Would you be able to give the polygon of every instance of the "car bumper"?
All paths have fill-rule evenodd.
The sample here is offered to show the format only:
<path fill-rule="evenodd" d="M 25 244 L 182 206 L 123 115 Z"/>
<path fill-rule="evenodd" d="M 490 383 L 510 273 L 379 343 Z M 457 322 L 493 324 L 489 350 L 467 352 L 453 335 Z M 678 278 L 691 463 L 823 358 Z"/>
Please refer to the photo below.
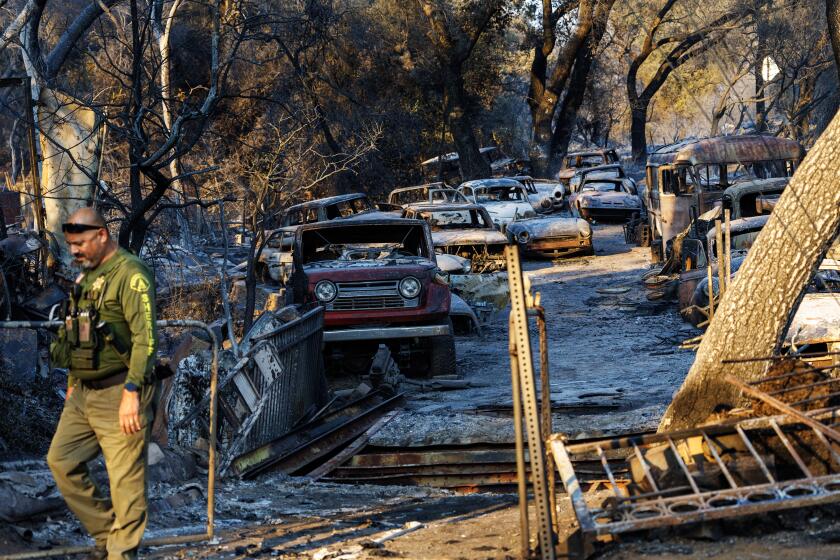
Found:
<path fill-rule="evenodd" d="M 582 207 L 578 209 L 581 217 L 588 220 L 592 219 L 611 220 L 628 220 L 635 214 L 641 214 L 641 208 L 604 208 Z"/>
<path fill-rule="evenodd" d="M 449 324 L 433 325 L 386 327 L 360 328 L 325 330 L 323 334 L 324 342 L 333 342 L 378 340 L 443 336 L 452 334 Z"/>
<path fill-rule="evenodd" d="M 535 240 L 520 246 L 524 253 L 532 255 L 552 258 L 572 254 L 592 252 L 592 237 L 587 238 L 555 239 Z"/>

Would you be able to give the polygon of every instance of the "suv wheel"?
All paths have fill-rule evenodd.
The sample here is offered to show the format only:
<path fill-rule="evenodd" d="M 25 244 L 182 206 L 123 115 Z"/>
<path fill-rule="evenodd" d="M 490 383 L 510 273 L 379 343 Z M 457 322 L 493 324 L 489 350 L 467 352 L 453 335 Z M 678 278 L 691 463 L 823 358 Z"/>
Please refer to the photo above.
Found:
<path fill-rule="evenodd" d="M 456 361 L 455 340 L 453 334 L 443 336 L 431 337 L 430 341 L 429 356 L 429 368 L 427 372 L 427 376 L 433 376 L 456 375 Z M 452 333 L 452 325 L 450 320 L 450 333 Z"/>

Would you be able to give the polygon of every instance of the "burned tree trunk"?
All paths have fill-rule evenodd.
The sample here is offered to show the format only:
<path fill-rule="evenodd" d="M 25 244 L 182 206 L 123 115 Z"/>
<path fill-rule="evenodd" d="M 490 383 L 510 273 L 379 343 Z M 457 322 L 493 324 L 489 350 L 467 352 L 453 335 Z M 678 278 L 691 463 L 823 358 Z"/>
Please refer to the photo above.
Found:
<path fill-rule="evenodd" d="M 65 247 L 61 226 L 72 212 L 91 203 L 95 195 L 99 161 L 99 137 L 97 133 L 98 124 L 93 111 L 70 98 L 52 89 L 42 88 L 37 115 L 42 157 L 41 190 L 44 194 L 46 228 L 56 239 L 61 261 L 66 266 L 70 266 L 71 258 Z"/>
<path fill-rule="evenodd" d="M 419 8 L 428 20 L 430 27 L 429 37 L 434 47 L 436 57 L 440 61 L 446 83 L 445 90 L 447 98 L 448 122 L 458 152 L 462 175 L 465 180 L 488 177 L 491 172 L 489 163 L 481 156 L 469 103 L 464 87 L 464 74 L 465 66 L 482 34 L 490 24 L 491 20 L 502 11 L 504 3 L 500 0 L 489 0 L 474 4 L 470 10 L 466 10 L 467 21 L 459 23 L 452 13 L 448 13 L 439 0 L 417 0 Z"/>
<path fill-rule="evenodd" d="M 729 360 L 765 357 L 779 350 L 782 337 L 807 285 L 838 231 L 840 224 L 840 191 L 835 184 L 840 172 L 840 115 L 836 115 L 795 174 L 738 272 L 737 278 L 725 294 L 704 337 L 691 370 L 666 412 L 659 426 L 660 431 L 687 428 L 702 422 L 720 405 L 738 405 L 740 391 L 723 380 L 724 374 L 729 373 L 745 381 L 753 380 L 763 375 L 767 362 L 723 363 Z"/>
<path fill-rule="evenodd" d="M 840 0 L 826 0 L 826 14 L 829 33 L 835 60 L 835 67 L 840 75 Z"/>
<path fill-rule="evenodd" d="M 630 104 L 631 118 L 630 136 L 631 138 L 631 150 L 633 161 L 643 166 L 647 157 L 647 144 L 646 131 L 648 102 L 638 101 Z"/>

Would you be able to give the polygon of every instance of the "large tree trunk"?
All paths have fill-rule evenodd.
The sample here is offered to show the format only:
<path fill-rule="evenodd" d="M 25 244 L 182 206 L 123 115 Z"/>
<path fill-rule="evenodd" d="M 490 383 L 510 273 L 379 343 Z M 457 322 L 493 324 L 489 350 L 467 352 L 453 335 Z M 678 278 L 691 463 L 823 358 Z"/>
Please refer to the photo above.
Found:
<path fill-rule="evenodd" d="M 72 259 L 67 251 L 61 227 L 72 212 L 87 205 L 94 197 L 99 160 L 99 139 L 96 116 L 89 108 L 54 90 L 42 87 L 36 117 L 40 134 L 40 143 L 42 155 L 41 176 L 41 190 L 44 196 L 46 230 L 55 236 L 61 262 L 66 266 L 70 266 Z"/>
<path fill-rule="evenodd" d="M 551 147 L 553 134 L 552 127 L 556 105 L 556 101 L 550 94 L 540 101 L 538 110 L 533 112 L 533 135 L 529 155 L 534 175 L 538 177 L 549 177 L 551 164 Z"/>
<path fill-rule="evenodd" d="M 704 421 L 718 405 L 738 405 L 741 398 L 738 391 L 722 378 L 726 372 L 746 381 L 756 380 L 764 373 L 767 363 L 762 361 L 725 364 L 726 360 L 766 357 L 778 351 L 782 337 L 807 285 L 838 231 L 840 224 L 840 190 L 836 187 L 840 172 L 840 115 L 836 115 L 796 172 L 740 269 L 734 282 L 725 294 L 704 337 L 691 370 L 666 412 L 659 426 L 660 431 L 687 428 Z"/>
<path fill-rule="evenodd" d="M 646 165 L 647 153 L 647 142 L 646 131 L 648 103 L 642 100 L 640 100 L 630 105 L 631 117 L 631 125 L 630 129 L 631 143 L 631 152 L 634 163 L 640 167 Z"/>
<path fill-rule="evenodd" d="M 826 0 L 826 14 L 830 37 L 835 59 L 835 66 L 839 76 L 840 74 L 840 0 Z"/>
<path fill-rule="evenodd" d="M 463 85 L 462 72 L 459 70 L 450 72 L 447 85 L 447 92 L 449 112 L 449 126 L 459 157 L 459 163 L 463 180 L 487 178 L 491 175 L 490 162 L 480 154 L 480 147 L 476 139 L 471 115 L 469 109 Z"/>

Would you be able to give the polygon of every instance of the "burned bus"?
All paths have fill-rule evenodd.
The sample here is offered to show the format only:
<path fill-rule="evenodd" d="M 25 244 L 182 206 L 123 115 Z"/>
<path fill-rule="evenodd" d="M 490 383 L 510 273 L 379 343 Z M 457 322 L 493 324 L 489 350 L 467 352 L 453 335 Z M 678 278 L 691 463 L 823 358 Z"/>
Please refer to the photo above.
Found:
<path fill-rule="evenodd" d="M 713 209 L 730 207 L 733 200 L 731 193 L 738 192 L 739 205 L 730 208 L 733 219 L 766 213 L 772 208 L 773 198 L 779 195 L 787 183 L 778 179 L 791 177 L 805 153 L 798 141 L 765 135 L 741 135 L 688 140 L 660 148 L 649 156 L 646 171 L 646 185 L 643 196 L 648 216 L 653 261 L 658 262 L 670 254 L 669 242 L 685 230 L 700 216 Z M 738 187 L 750 184 L 749 193 Z"/>

